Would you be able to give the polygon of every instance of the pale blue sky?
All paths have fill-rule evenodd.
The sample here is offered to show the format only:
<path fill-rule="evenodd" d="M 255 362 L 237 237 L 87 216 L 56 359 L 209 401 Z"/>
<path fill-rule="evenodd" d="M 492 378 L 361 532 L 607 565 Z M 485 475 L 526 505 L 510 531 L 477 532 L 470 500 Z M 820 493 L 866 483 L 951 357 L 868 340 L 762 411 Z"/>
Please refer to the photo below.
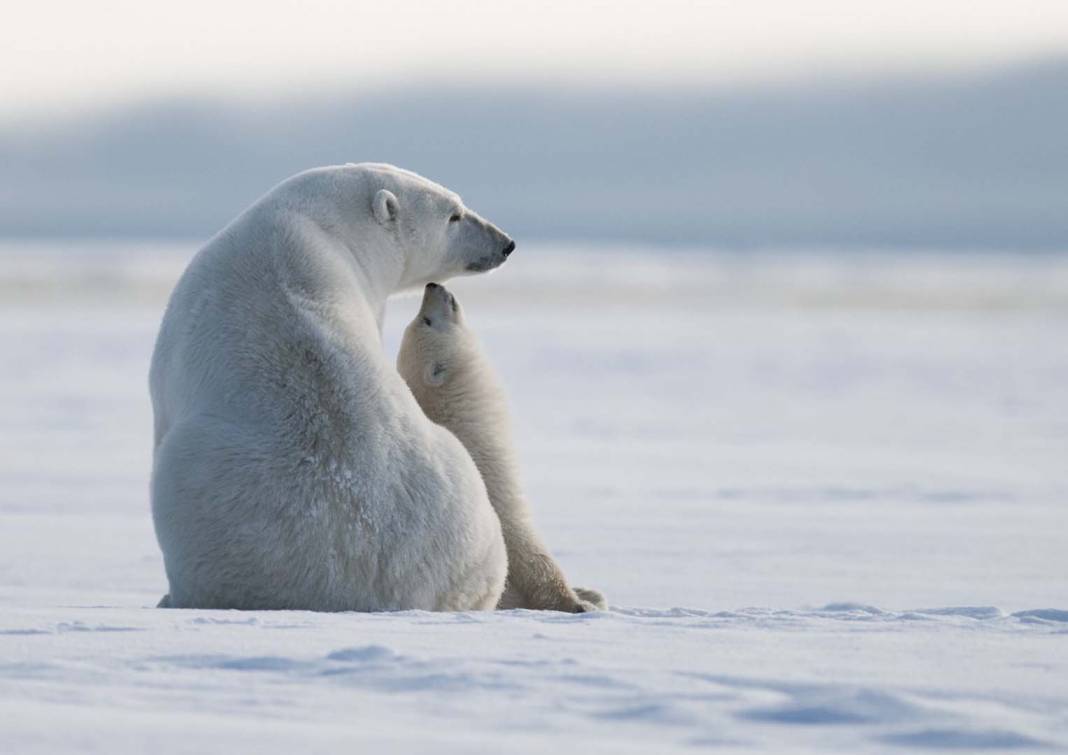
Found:
<path fill-rule="evenodd" d="M 867 2 L 852 0 L 689 2 L 682 0 L 527 2 L 465 0 L 461 2 L 204 0 L 160 3 L 145 0 L 75 1 L 40 0 L 6 5 L 0 31 L 0 118 L 114 103 L 125 100 L 209 91 L 258 99 L 339 86 L 379 89 L 404 81 L 536 80 L 582 85 L 747 82 L 788 77 L 939 71 L 999 65 L 1068 51 L 1068 2 L 1053 0 L 986 2 L 975 0 L 902 0 Z"/>
<path fill-rule="evenodd" d="M 443 182 L 518 237 L 583 238 L 726 246 L 849 246 L 1029 249 L 1068 249 L 1068 0 L 995 2 L 951 0 L 849 0 L 693 2 L 678 0 L 591 2 L 327 2 L 323 0 L 60 3 L 38 0 L 5 7 L 0 40 L 0 236 L 208 236 L 274 183 L 308 166 L 363 160 L 394 162 Z"/>

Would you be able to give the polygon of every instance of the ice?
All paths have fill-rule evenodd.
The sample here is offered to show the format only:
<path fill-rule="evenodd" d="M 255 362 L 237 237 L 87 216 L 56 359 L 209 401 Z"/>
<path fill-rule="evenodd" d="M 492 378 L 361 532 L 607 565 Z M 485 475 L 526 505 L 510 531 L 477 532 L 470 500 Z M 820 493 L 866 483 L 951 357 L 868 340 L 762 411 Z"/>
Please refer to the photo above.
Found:
<path fill-rule="evenodd" d="M 167 589 L 146 501 L 152 437 L 146 366 L 166 293 L 194 247 L 180 244 L 0 245 L 0 708 L 0 752 L 174 752 L 250 751 L 541 752 L 557 747 L 609 752 L 671 752 L 706 748 L 778 751 L 1019 750 L 1068 748 L 1068 338 L 1068 256 L 753 253 L 524 245 L 501 271 L 454 285 L 508 387 L 527 488 L 541 529 L 574 583 L 604 590 L 612 610 L 587 616 L 537 612 L 349 614 L 170 610 L 153 607 Z M 392 353 L 418 299 L 400 296 L 390 306 L 384 344 Z"/>

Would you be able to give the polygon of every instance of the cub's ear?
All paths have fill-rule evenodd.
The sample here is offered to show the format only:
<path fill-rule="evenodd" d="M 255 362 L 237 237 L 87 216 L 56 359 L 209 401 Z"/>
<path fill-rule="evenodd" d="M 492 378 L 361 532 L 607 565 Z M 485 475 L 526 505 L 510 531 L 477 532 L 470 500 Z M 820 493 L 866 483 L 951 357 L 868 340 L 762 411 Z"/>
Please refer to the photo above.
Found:
<path fill-rule="evenodd" d="M 396 220 L 399 207 L 398 201 L 395 195 L 391 192 L 385 189 L 381 189 L 375 194 L 373 202 L 373 210 L 376 220 L 383 225 L 387 225 Z"/>
<path fill-rule="evenodd" d="M 446 366 L 440 362 L 431 362 L 426 365 L 423 375 L 424 381 L 428 386 L 439 387 L 444 383 L 446 376 Z"/>

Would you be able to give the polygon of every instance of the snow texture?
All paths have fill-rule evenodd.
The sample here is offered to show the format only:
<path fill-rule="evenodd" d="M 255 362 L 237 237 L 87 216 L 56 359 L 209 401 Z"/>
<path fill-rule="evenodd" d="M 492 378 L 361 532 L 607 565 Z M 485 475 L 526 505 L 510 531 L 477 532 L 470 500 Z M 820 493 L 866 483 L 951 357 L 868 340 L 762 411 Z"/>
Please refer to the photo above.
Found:
<path fill-rule="evenodd" d="M 157 244 L 62 247 L 8 243 L 0 257 L 0 752 L 315 752 L 379 748 L 391 752 L 544 752 L 559 747 L 598 752 L 743 751 L 1047 751 L 1068 747 L 1068 257 L 739 254 L 527 246 L 499 272 L 454 286 L 510 393 L 523 471 L 537 522 L 571 580 L 605 591 L 612 610 L 584 616 L 544 612 L 348 614 L 160 610 L 153 607 L 166 587 L 147 507 L 151 423 L 145 374 L 165 295 L 192 248 Z M 387 318 L 386 349 L 393 350 L 419 299 L 396 299 Z"/>

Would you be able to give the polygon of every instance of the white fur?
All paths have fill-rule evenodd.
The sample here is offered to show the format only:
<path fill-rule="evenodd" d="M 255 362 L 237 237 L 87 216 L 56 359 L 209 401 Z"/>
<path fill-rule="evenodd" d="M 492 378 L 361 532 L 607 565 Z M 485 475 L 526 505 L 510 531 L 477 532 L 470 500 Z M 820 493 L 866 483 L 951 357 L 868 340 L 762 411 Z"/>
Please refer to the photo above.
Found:
<path fill-rule="evenodd" d="M 563 573 L 533 527 L 529 506 L 522 492 L 511 436 L 505 395 L 490 364 L 484 356 L 472 331 L 467 327 L 459 303 L 444 287 L 432 283 L 427 287 L 420 311 L 406 330 L 398 356 L 398 369 L 428 417 L 454 433 L 469 451 L 486 484 L 493 507 L 500 519 L 509 562 L 507 586 L 499 607 L 539 609 L 581 612 L 605 607 L 604 597 L 594 590 L 570 587 Z"/>
<path fill-rule="evenodd" d="M 149 379 L 156 423 L 151 507 L 171 589 L 161 604 L 179 607 L 282 608 L 324 610 L 490 609 L 502 594 L 507 565 L 500 526 L 472 457 L 452 434 L 428 420 L 382 351 L 380 330 L 385 301 L 392 292 L 463 273 L 491 269 L 505 260 L 511 239 L 465 207 L 455 194 L 415 174 L 386 165 L 360 164 L 310 170 L 284 181 L 224 229 L 192 261 L 172 295 L 157 340 Z"/>

